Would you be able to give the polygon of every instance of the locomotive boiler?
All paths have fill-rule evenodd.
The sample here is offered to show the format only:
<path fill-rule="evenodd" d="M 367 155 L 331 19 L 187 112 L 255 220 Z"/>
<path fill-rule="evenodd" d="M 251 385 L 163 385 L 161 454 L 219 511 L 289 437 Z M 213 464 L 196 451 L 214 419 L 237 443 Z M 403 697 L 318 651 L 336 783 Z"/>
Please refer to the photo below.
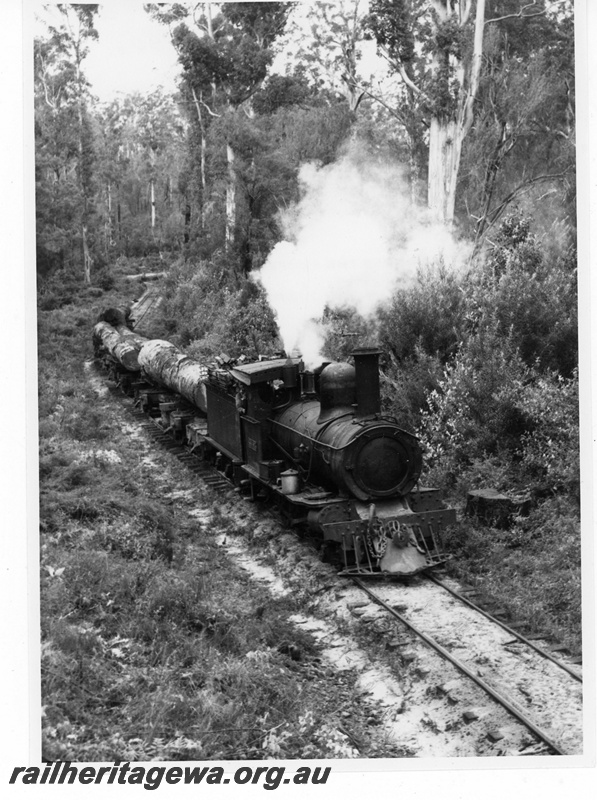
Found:
<path fill-rule="evenodd" d="M 444 562 L 439 543 L 441 529 L 455 521 L 455 512 L 443 504 L 439 490 L 419 486 L 423 455 L 417 439 L 381 413 L 378 358 L 381 352 L 374 348 L 357 348 L 353 353 L 354 364 L 331 362 L 309 372 L 300 358 L 269 358 L 252 363 L 221 356 L 216 365 L 205 367 L 166 342 L 152 339 L 142 344 L 138 355 L 142 381 L 129 379 L 124 364 L 117 365 L 121 376 L 144 406 L 196 454 L 209 461 L 252 499 L 268 499 L 276 503 L 290 523 L 318 535 L 325 558 L 341 560 L 343 575 L 410 575 Z"/>
<path fill-rule="evenodd" d="M 319 375 L 319 399 L 308 397 L 274 413 L 272 420 L 272 438 L 282 453 L 294 453 L 294 461 L 308 477 L 362 501 L 406 495 L 417 483 L 422 467 L 421 451 L 417 439 L 380 415 L 377 357 L 379 351 L 363 348 L 353 352 L 356 367 L 342 363 L 328 364 Z"/>

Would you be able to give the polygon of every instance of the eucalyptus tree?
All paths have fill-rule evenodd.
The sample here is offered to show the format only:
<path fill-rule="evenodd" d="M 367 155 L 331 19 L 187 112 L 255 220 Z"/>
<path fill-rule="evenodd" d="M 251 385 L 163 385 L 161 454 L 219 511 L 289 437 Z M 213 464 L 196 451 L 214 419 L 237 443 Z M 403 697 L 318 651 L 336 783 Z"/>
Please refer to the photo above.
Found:
<path fill-rule="evenodd" d="M 366 79 L 361 73 L 363 49 L 366 45 L 364 24 L 367 0 L 321 0 L 321 2 L 306 4 L 296 3 L 292 9 L 281 45 L 285 65 L 299 65 L 314 85 L 337 92 L 345 98 L 351 112 L 356 112 L 365 94 Z"/>
<path fill-rule="evenodd" d="M 401 80 L 402 98 L 409 110 L 409 115 L 428 129 L 428 206 L 439 220 L 449 224 L 453 222 L 457 179 L 463 142 L 472 126 L 482 64 L 485 0 L 476 0 L 473 17 L 473 0 L 372 0 L 367 25 L 381 52 Z"/>
<path fill-rule="evenodd" d="M 208 3 L 197 3 L 191 6 L 174 5 L 165 8 L 160 4 L 149 4 L 145 7 L 154 17 L 170 26 L 171 37 L 183 69 L 184 89 L 195 110 L 200 142 L 200 198 L 201 228 L 204 228 L 204 213 L 208 194 L 207 159 L 208 132 L 214 120 L 222 120 L 219 129 L 225 143 L 227 171 L 225 206 L 225 244 L 228 251 L 234 248 L 237 223 L 237 190 L 238 186 L 235 145 L 237 114 L 252 116 L 251 98 L 263 83 L 274 55 L 272 45 L 283 29 L 289 9 L 288 3 L 264 2 L 249 3 L 226 3 L 219 6 Z"/>
<path fill-rule="evenodd" d="M 377 43 L 379 50 L 400 80 L 399 104 L 412 129 L 423 135 L 428 144 L 427 177 L 428 205 L 438 219 L 451 225 L 454 219 L 463 145 L 477 127 L 493 128 L 486 141 L 494 137 L 494 150 L 476 151 L 477 166 L 488 165 L 482 181 L 483 189 L 474 210 L 478 220 L 477 233 L 481 232 L 520 194 L 527 182 L 548 179 L 526 174 L 519 187 L 511 186 L 496 208 L 491 208 L 498 173 L 506 166 L 506 158 L 515 145 L 520 150 L 531 127 L 543 131 L 551 141 L 562 135 L 570 139 L 570 96 L 573 84 L 570 56 L 571 4 L 566 0 L 414 0 L 372 0 L 366 27 Z M 553 107 L 561 106 L 562 95 L 569 98 L 559 110 L 558 133 L 549 130 L 549 95 L 555 90 L 558 98 Z M 566 74 L 558 76 L 554 63 L 557 59 Z M 562 113 L 569 121 L 561 124 Z"/>
<path fill-rule="evenodd" d="M 420 199 L 420 180 L 427 171 L 428 149 L 426 145 L 426 129 L 420 117 L 409 104 L 401 83 L 389 68 L 387 60 L 375 52 L 376 45 L 371 32 L 369 0 L 323 0 L 310 4 L 297 4 L 290 16 L 283 42 L 284 50 L 282 61 L 288 68 L 300 66 L 314 86 L 334 92 L 345 98 L 353 118 L 352 135 L 372 144 L 372 150 L 408 166 L 411 196 L 414 202 Z"/>
<path fill-rule="evenodd" d="M 70 97 L 72 87 L 70 72 L 56 69 L 55 51 L 48 41 L 40 38 L 35 40 L 34 53 L 35 152 L 36 208 L 36 219 L 38 262 L 38 270 L 43 273 L 57 266 L 64 266 L 71 261 L 72 239 L 78 236 L 78 198 L 79 190 L 76 173 L 76 164 L 78 156 L 77 133 L 73 126 Z"/>
<path fill-rule="evenodd" d="M 484 53 L 484 64 L 479 91 L 475 123 L 463 155 L 458 204 L 463 219 L 468 216 L 477 243 L 481 243 L 514 204 L 526 201 L 544 229 L 557 222 L 573 231 L 575 212 L 575 99 L 573 6 L 571 2 L 560 2 L 548 13 L 537 13 L 520 17 L 512 0 L 489 0 Z"/>
<path fill-rule="evenodd" d="M 48 38 L 37 40 L 35 52 L 36 128 L 39 160 L 48 157 L 53 169 L 53 180 L 58 183 L 66 181 L 74 194 L 69 203 L 64 192 L 60 194 L 42 183 L 49 178 L 49 170 L 42 168 L 38 173 L 38 189 L 40 200 L 49 202 L 60 197 L 60 204 L 53 209 L 58 212 L 54 225 L 57 230 L 65 223 L 76 225 L 80 241 L 84 280 L 90 284 L 93 259 L 90 243 L 90 222 L 93 210 L 93 170 L 94 156 L 89 113 L 89 85 L 85 78 L 82 66 L 91 42 L 99 37 L 93 23 L 99 5 L 83 4 L 59 4 L 54 7 L 55 11 L 53 19 L 48 26 Z M 61 213 L 66 213 L 66 218 L 61 218 Z"/>
<path fill-rule="evenodd" d="M 104 221 L 106 247 L 127 253 L 141 249 L 175 246 L 182 237 L 178 199 L 179 176 L 183 170 L 182 158 L 186 132 L 186 126 L 177 106 L 176 99 L 157 89 L 146 96 L 136 92 L 106 104 L 97 110 L 98 180 L 102 185 L 102 214 Z"/>

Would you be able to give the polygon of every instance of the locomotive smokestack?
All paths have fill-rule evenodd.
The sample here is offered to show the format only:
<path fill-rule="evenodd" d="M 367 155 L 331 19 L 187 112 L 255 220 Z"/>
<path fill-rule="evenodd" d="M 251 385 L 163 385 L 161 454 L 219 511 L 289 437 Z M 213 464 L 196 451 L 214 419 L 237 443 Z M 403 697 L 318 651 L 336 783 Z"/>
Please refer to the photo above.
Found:
<path fill-rule="evenodd" d="M 382 352 L 377 347 L 358 347 L 350 354 L 354 357 L 356 374 L 356 392 L 357 414 L 358 418 L 365 418 L 379 414 L 381 409 L 378 359 Z"/>
<path fill-rule="evenodd" d="M 298 384 L 298 367 L 294 363 L 290 357 L 286 361 L 282 369 L 282 379 L 283 379 L 285 388 L 295 388 Z"/>

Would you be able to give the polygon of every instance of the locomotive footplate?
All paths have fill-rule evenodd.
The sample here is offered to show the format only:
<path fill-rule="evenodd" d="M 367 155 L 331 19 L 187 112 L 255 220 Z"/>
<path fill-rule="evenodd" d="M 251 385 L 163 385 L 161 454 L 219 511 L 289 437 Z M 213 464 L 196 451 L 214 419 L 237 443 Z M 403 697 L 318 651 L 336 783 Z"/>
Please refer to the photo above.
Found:
<path fill-rule="evenodd" d="M 306 485 L 302 491 L 289 495 L 284 493 L 279 485 L 275 485 L 265 478 L 255 469 L 247 464 L 243 464 L 242 469 L 250 478 L 265 486 L 279 496 L 290 503 L 308 508 L 320 508 L 324 505 L 335 504 L 346 504 L 346 498 L 335 496 L 330 492 L 317 487 Z"/>

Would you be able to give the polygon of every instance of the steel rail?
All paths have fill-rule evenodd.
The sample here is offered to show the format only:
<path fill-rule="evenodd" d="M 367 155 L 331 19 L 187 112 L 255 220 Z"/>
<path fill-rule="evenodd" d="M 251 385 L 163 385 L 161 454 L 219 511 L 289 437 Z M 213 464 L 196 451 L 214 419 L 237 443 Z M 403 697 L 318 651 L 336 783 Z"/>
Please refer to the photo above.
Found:
<path fill-rule="evenodd" d="M 582 683 L 583 679 L 580 674 L 547 651 L 527 638 L 522 634 L 518 632 L 449 586 L 432 574 L 428 574 L 428 578 L 448 592 L 453 596 L 484 616 L 501 627 L 510 634 L 545 658 L 549 660 L 566 672 L 576 680 Z"/>
<path fill-rule="evenodd" d="M 451 654 L 441 645 L 410 622 L 401 614 L 380 598 L 365 584 L 359 579 L 353 577 L 353 581 L 357 585 L 377 603 L 411 630 L 444 658 L 454 665 L 457 669 L 470 679 L 531 731 L 557 755 L 566 755 L 565 751 L 556 743 L 530 719 L 506 698 L 494 689 L 462 662 Z"/>

